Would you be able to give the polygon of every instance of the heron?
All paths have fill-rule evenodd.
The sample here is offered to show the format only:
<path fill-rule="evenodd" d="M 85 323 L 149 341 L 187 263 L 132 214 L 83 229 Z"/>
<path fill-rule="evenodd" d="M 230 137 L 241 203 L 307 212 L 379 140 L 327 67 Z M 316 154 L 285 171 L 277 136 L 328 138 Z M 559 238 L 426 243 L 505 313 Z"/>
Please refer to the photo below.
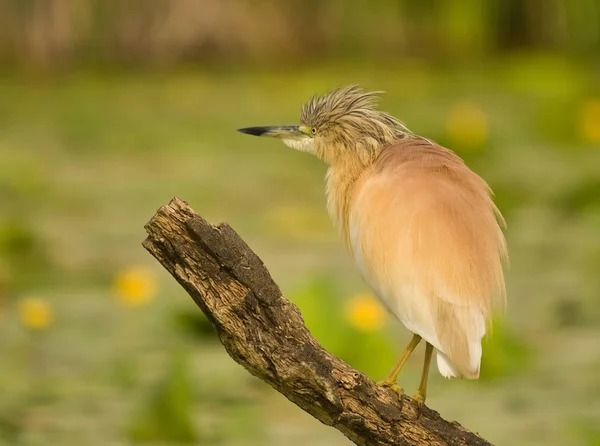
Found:
<path fill-rule="evenodd" d="M 402 121 L 378 109 L 379 92 L 369 92 L 353 85 L 331 90 L 319 96 L 313 96 L 301 109 L 299 125 L 249 127 L 237 130 L 246 134 L 279 139 L 291 148 L 315 155 L 328 165 L 325 182 L 328 213 L 364 279 L 385 307 L 414 336 L 386 378 L 377 384 L 393 389 L 402 397 L 404 391 L 397 383 L 398 374 L 422 339 L 426 342 L 425 355 L 420 384 L 413 397 L 421 407 L 425 403 L 430 363 L 435 350 L 438 371 L 446 378 L 479 379 L 482 353 L 482 339 L 490 328 L 493 316 L 504 311 L 506 304 L 504 267 L 509 259 L 504 235 L 505 221 L 494 202 L 492 188 L 453 151 L 410 131 Z"/>

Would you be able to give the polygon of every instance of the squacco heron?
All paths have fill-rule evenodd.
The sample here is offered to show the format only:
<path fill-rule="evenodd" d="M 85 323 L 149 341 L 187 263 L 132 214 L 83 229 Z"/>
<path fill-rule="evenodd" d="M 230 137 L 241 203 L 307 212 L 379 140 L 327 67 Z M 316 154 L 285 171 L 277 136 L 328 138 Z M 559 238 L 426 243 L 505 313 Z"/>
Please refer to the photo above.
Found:
<path fill-rule="evenodd" d="M 494 312 L 502 310 L 506 302 L 503 268 L 508 253 L 503 232 L 504 221 L 491 196 L 491 190 L 483 179 L 467 167 L 461 158 L 452 151 L 413 133 L 398 119 L 377 109 L 377 92 L 365 92 L 356 85 L 331 91 L 319 97 L 313 97 L 301 110 L 300 125 L 242 128 L 241 133 L 281 139 L 288 147 L 314 154 L 329 165 L 326 177 L 327 209 L 364 278 L 384 305 L 414 335 L 405 351 L 381 385 L 392 388 L 402 395 L 403 391 L 396 383 L 399 372 L 422 339 L 426 342 L 425 358 L 420 384 L 414 397 L 420 405 L 425 402 L 430 361 L 435 348 L 438 369 L 442 376 L 475 379 L 479 377 L 482 352 L 481 342 Z"/>

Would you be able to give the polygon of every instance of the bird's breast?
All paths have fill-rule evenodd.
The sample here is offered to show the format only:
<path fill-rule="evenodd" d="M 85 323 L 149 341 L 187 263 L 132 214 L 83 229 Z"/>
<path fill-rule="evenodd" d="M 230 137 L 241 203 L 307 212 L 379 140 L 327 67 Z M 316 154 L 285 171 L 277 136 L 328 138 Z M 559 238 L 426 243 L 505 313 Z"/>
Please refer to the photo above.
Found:
<path fill-rule="evenodd" d="M 337 228 L 351 253 L 353 253 L 350 243 L 350 232 L 349 228 L 350 218 L 350 214 L 357 196 L 370 174 L 370 168 L 356 169 L 349 168 L 346 166 L 332 166 L 328 169 L 326 180 L 327 209 L 334 226 Z"/>
<path fill-rule="evenodd" d="M 358 191 L 356 198 L 352 201 L 347 223 L 348 233 L 347 237 L 349 249 L 362 276 L 383 304 L 409 331 L 419 334 L 434 345 L 438 344 L 433 325 L 430 321 L 430 301 L 421 284 L 416 281 L 412 270 L 409 241 L 403 237 L 403 226 L 407 223 L 396 218 L 391 209 L 397 205 L 384 187 L 379 194 L 365 194 Z"/>
<path fill-rule="evenodd" d="M 379 193 L 365 195 L 365 189 L 374 189 L 366 186 L 372 183 L 372 169 L 368 168 L 356 175 L 349 175 L 348 171 L 331 167 L 327 175 L 327 203 L 328 211 L 364 279 L 369 285 L 383 304 L 412 332 L 423 332 L 415 327 L 413 321 L 417 314 L 427 310 L 421 305 L 414 306 L 412 302 L 426 303 L 427 299 L 418 299 L 419 290 L 412 289 L 412 284 L 408 277 L 403 278 L 403 263 L 398 257 L 398 231 L 402 229 L 396 225 L 393 217 L 388 214 L 392 204 L 392 195 L 386 194 L 384 190 Z M 417 297 L 415 301 L 408 296 Z"/>

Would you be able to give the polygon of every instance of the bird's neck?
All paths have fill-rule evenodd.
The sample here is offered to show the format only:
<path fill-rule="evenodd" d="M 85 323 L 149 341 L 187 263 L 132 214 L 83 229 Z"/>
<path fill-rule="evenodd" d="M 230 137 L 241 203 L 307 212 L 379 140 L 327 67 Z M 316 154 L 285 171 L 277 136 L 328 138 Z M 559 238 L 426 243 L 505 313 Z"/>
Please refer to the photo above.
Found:
<path fill-rule="evenodd" d="M 365 163 L 358 159 L 348 159 L 341 162 L 332 163 L 327 171 L 326 180 L 327 209 L 334 224 L 341 234 L 348 247 L 349 247 L 349 217 L 352 203 L 356 194 L 357 186 L 366 180 L 371 168 L 372 162 Z"/>

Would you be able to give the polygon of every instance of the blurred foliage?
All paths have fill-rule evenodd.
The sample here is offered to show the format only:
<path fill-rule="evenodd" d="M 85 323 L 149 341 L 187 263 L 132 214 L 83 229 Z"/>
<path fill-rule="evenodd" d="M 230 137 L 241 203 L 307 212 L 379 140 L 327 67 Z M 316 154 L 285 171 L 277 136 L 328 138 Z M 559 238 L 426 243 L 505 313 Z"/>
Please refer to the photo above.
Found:
<path fill-rule="evenodd" d="M 182 353 L 174 353 L 171 362 L 163 378 L 156 386 L 132 423 L 129 436 L 132 441 L 138 443 L 180 443 L 191 444 L 196 442 L 198 437 L 197 430 L 193 425 L 191 417 L 192 401 L 192 389 L 188 375 L 188 360 Z"/>
<path fill-rule="evenodd" d="M 61 67 L 77 61 L 128 64 L 144 62 L 149 65 L 173 64 L 182 61 L 216 59 L 225 62 L 232 59 L 258 60 L 319 58 L 330 55 L 389 59 L 410 56 L 454 60 L 476 59 L 500 51 L 525 49 L 552 50 L 593 57 L 600 48 L 600 7 L 594 0 L 467 0 L 459 2 L 448 0 L 432 0 L 415 4 L 409 0 L 379 0 L 376 7 L 364 0 L 332 0 L 327 2 L 292 0 L 282 3 L 275 0 L 129 0 L 125 2 L 114 0 L 8 0 L 0 3 L 0 60 Z"/>
<path fill-rule="evenodd" d="M 576 445 L 587 446 L 600 446 L 600 426 L 594 422 L 589 420 L 578 420 L 570 423 L 569 430 L 573 432 L 573 436 L 577 438 Z"/>
<path fill-rule="evenodd" d="M 556 305 L 556 317 L 557 327 L 561 328 L 574 327 L 580 327 L 589 323 L 589 315 L 585 311 L 585 307 L 581 299 L 573 298 L 563 298 L 558 301 Z"/>
<path fill-rule="evenodd" d="M 2 211 L 0 215 L 0 294 L 19 289 L 40 277 L 40 270 L 47 269 L 51 266 L 45 243 L 33 219 L 31 209 L 42 201 L 45 182 L 43 168 L 39 160 L 34 157 L 14 149 L 0 140 L 0 195 L 2 199 Z"/>
<path fill-rule="evenodd" d="M 390 335 L 383 330 L 384 322 L 387 318 L 385 311 L 371 294 L 362 294 L 349 298 L 343 298 L 335 285 L 335 279 L 328 276 L 316 276 L 309 279 L 303 286 L 292 294 L 291 299 L 300 309 L 306 325 L 315 338 L 329 351 L 376 380 L 384 377 L 395 361 L 396 349 L 390 339 Z"/>
<path fill-rule="evenodd" d="M 4 407 L 0 408 L 0 441 L 3 441 L 9 444 L 19 444 L 19 440 L 25 430 L 25 427 L 23 421 L 24 416 L 22 408 L 19 410 L 14 407 Z"/>
<path fill-rule="evenodd" d="M 49 264 L 42 241 L 37 230 L 33 228 L 25 215 L 20 215 L 13 218 L 9 217 L 4 220 L 0 219 L 0 290 L 4 289 L 9 290 L 21 287 L 39 277 L 39 269 L 47 268 Z"/>
<path fill-rule="evenodd" d="M 130 391 L 135 388 L 135 386 L 139 384 L 140 376 L 139 366 L 131 356 L 128 356 L 120 358 L 115 358 L 112 365 L 113 369 L 111 375 L 113 382 L 124 391 Z"/>
<path fill-rule="evenodd" d="M 571 188 L 564 190 L 555 202 L 557 206 L 564 214 L 566 218 L 573 218 L 593 209 L 600 210 L 600 178 L 585 178 Z M 600 129 L 600 121 L 599 126 Z"/>
<path fill-rule="evenodd" d="M 480 378 L 483 381 L 489 381 L 525 372 L 532 363 L 535 358 L 535 352 L 532 347 L 526 344 L 522 336 L 517 333 L 511 328 L 506 320 L 496 320 L 492 328 L 483 340 L 482 345 L 483 354 L 481 363 Z"/>
<path fill-rule="evenodd" d="M 192 310 L 182 310 L 174 312 L 173 317 L 173 324 L 177 331 L 181 332 L 194 338 L 205 339 L 217 339 L 217 334 L 213 326 L 203 313 L 199 309 L 195 308 Z"/>
<path fill-rule="evenodd" d="M 314 337 L 327 349 L 338 354 L 344 343 L 344 333 L 349 327 L 344 323 L 344 319 L 340 315 L 340 297 L 339 292 L 336 288 L 333 278 L 326 276 L 316 276 L 307 279 L 300 288 L 295 290 L 290 296 L 290 300 L 299 307 L 306 325 Z"/>
<path fill-rule="evenodd" d="M 464 102 L 455 105 L 450 112 L 446 122 L 446 130 L 448 134 L 449 142 L 449 147 L 461 147 L 466 151 L 472 151 L 480 149 L 487 142 L 489 135 L 487 114 L 476 104 L 469 102 Z"/>

